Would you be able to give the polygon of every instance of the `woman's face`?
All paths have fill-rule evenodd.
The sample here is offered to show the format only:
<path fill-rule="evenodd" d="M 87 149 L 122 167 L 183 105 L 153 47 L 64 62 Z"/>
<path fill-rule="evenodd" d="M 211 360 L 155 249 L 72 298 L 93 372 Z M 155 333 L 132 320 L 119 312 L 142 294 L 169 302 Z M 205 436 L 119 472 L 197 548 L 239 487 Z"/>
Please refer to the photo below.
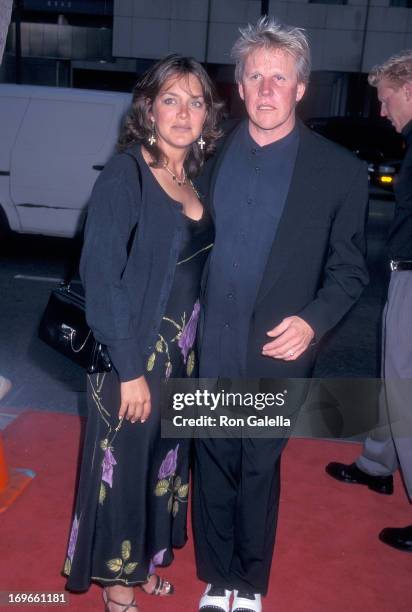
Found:
<path fill-rule="evenodd" d="M 149 118 L 155 121 L 156 133 L 159 147 L 166 151 L 169 147 L 186 149 L 199 138 L 207 113 L 202 87 L 198 78 L 192 74 L 180 76 L 171 76 L 165 82 L 153 102 Z"/>

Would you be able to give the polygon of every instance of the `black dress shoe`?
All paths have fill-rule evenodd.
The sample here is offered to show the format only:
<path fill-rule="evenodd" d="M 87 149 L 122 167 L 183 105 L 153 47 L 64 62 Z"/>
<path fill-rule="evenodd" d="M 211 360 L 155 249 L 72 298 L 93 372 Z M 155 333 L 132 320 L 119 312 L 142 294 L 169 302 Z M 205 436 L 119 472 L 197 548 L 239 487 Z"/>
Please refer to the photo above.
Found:
<path fill-rule="evenodd" d="M 391 495 L 393 492 L 393 476 L 376 476 L 370 475 L 359 469 L 355 463 L 348 465 L 336 462 L 332 462 L 327 465 L 325 469 L 328 474 L 337 480 L 348 483 L 366 485 L 370 489 L 381 494 Z"/>
<path fill-rule="evenodd" d="M 385 528 L 380 532 L 379 537 L 382 542 L 400 550 L 412 553 L 412 524 L 403 528 Z"/>

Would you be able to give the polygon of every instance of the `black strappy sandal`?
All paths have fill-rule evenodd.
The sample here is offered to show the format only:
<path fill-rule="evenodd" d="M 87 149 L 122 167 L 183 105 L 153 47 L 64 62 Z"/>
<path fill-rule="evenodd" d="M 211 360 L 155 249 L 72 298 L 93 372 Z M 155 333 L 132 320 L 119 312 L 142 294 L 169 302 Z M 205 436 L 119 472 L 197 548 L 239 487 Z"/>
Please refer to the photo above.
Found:
<path fill-rule="evenodd" d="M 132 601 L 128 604 L 122 603 L 124 602 L 119 602 L 109 597 L 109 596 L 105 587 L 103 590 L 103 598 L 105 606 L 105 612 L 110 612 L 109 608 L 109 604 L 112 603 L 118 606 L 122 606 L 122 608 L 120 612 L 127 612 L 133 608 L 137 609 L 138 611 L 138 607 L 134 597 L 133 597 Z"/>
<path fill-rule="evenodd" d="M 139 585 L 142 590 L 148 595 L 163 596 L 171 596 L 174 592 L 174 586 L 169 581 L 162 578 L 156 574 L 148 575 L 148 579 L 143 585 Z M 156 583 L 151 591 L 147 591 L 144 587 L 150 580 L 153 575 L 156 577 Z"/>

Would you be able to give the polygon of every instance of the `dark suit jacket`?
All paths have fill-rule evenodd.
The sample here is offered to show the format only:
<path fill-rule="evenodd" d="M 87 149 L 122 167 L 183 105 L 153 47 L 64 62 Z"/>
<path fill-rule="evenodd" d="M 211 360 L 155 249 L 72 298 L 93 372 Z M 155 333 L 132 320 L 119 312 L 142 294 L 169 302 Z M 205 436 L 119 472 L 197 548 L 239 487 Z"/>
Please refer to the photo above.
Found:
<path fill-rule="evenodd" d="M 336 325 L 357 300 L 368 281 L 368 274 L 365 262 L 365 237 L 364 233 L 368 198 L 368 189 L 366 164 L 344 149 L 311 131 L 299 122 L 300 141 L 290 189 L 257 296 L 249 330 L 246 375 L 252 377 L 303 377 L 309 375 L 313 365 L 314 347 L 310 347 L 297 361 L 286 362 L 262 356 L 261 349 L 268 340 L 267 332 L 287 316 L 299 315 L 315 330 L 315 345 L 325 333 Z M 237 126 L 226 139 L 203 178 L 209 181 L 209 192 L 206 200 L 213 216 L 215 204 L 214 190 L 221 160 L 226 154 L 230 142 L 237 132 Z M 205 194 L 206 189 L 204 184 L 199 186 Z"/>

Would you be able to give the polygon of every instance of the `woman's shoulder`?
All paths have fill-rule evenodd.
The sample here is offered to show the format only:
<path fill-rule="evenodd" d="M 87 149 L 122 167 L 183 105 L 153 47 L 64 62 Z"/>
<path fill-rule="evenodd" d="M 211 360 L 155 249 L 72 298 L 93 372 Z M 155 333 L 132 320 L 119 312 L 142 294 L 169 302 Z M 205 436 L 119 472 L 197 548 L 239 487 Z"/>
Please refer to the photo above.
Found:
<path fill-rule="evenodd" d="M 127 182 L 136 180 L 136 173 L 140 174 L 140 155 L 137 147 L 130 147 L 130 148 L 114 153 L 105 165 L 101 173 L 100 177 L 107 182 L 114 181 L 125 181 Z"/>
<path fill-rule="evenodd" d="M 89 212 L 96 209 L 100 215 L 104 209 L 108 211 L 116 209 L 127 215 L 131 214 L 133 216 L 140 205 L 142 197 L 141 174 L 137 159 L 127 151 L 115 153 L 108 161 L 105 165 L 95 183 L 89 202 Z"/>

